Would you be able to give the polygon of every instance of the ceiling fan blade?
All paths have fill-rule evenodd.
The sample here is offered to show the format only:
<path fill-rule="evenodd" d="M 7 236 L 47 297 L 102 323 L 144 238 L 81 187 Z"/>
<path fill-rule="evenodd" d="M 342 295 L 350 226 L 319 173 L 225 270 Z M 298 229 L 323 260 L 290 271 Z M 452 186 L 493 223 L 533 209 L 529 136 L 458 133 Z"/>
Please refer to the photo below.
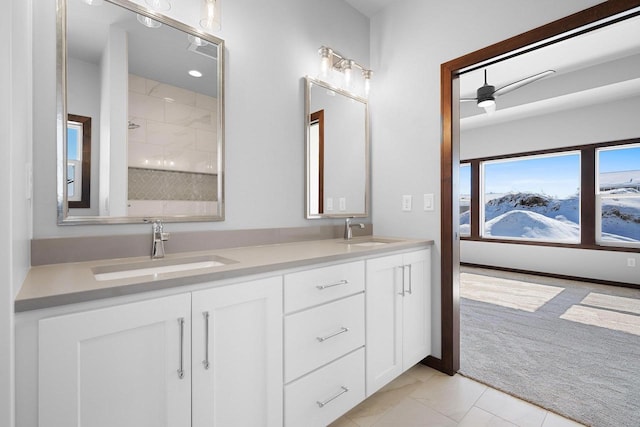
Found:
<path fill-rule="evenodd" d="M 515 82 L 506 85 L 494 91 L 494 96 L 500 96 L 522 87 L 529 84 L 555 73 L 555 70 L 547 70 L 540 73 L 536 74 L 530 76 Z"/>
<path fill-rule="evenodd" d="M 462 102 L 477 102 L 477 98 L 460 98 L 459 101 Z"/>

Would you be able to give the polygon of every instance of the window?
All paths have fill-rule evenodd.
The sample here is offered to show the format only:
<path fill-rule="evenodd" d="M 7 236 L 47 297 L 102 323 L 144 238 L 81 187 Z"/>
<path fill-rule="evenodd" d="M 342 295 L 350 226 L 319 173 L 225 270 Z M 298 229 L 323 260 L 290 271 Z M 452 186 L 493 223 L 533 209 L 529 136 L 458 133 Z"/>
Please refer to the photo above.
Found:
<path fill-rule="evenodd" d="M 91 118 L 83 116 L 73 115 L 69 114 L 67 125 L 67 198 L 69 208 L 90 208 L 90 203 L 91 140 Z"/>
<path fill-rule="evenodd" d="M 573 243 L 580 243 L 581 236 L 580 225 L 580 206 L 581 160 L 579 151 L 571 151 L 555 154 L 549 154 L 485 161 L 481 163 L 483 212 L 481 212 L 482 236 L 486 238 L 517 239 L 552 242 Z"/>
<path fill-rule="evenodd" d="M 640 144 L 601 148 L 596 150 L 597 185 L 596 190 L 596 240 L 599 244 L 623 246 L 640 246 Z"/>
<path fill-rule="evenodd" d="M 459 231 L 461 236 L 470 236 L 471 232 L 470 225 L 471 227 L 471 165 L 468 163 L 463 163 L 460 165 L 459 178 L 459 193 L 460 197 L 459 201 L 460 213 L 460 227 Z"/>

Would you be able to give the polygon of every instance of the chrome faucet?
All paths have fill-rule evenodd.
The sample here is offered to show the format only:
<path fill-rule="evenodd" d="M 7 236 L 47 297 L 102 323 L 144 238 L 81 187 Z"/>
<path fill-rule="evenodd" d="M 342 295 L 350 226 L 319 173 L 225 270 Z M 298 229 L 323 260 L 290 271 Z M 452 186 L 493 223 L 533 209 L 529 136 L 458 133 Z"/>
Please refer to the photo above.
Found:
<path fill-rule="evenodd" d="M 352 227 L 358 226 L 360 229 L 364 229 L 365 225 L 361 223 L 351 224 L 351 219 L 352 221 L 353 217 L 349 217 L 345 219 L 344 238 L 346 240 L 351 240 L 353 236 L 352 231 Z"/>
<path fill-rule="evenodd" d="M 153 237 L 151 257 L 153 259 L 164 258 L 165 254 L 164 246 L 164 242 L 169 240 L 169 233 L 165 233 L 163 230 L 163 224 L 161 220 L 155 220 L 152 225 L 153 229 Z"/>

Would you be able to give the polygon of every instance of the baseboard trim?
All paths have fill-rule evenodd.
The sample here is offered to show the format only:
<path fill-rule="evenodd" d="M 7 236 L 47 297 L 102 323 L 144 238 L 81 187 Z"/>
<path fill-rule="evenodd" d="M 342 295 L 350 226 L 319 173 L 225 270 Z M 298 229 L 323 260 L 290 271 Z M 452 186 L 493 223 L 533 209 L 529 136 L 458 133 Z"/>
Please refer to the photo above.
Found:
<path fill-rule="evenodd" d="M 582 281 L 590 283 L 621 287 L 637 289 L 640 289 L 640 284 L 635 284 L 623 282 L 612 281 L 583 277 L 566 275 L 551 273 L 527 270 L 495 266 L 470 263 L 460 263 L 460 265 L 465 267 L 480 268 L 514 273 L 527 274 L 566 280 Z"/>
<path fill-rule="evenodd" d="M 437 358 L 432 355 L 428 356 L 420 362 L 422 364 L 430 367 L 446 374 L 452 376 L 456 374 L 456 372 L 449 372 L 444 369 L 444 364 L 442 360 L 443 359 Z"/>

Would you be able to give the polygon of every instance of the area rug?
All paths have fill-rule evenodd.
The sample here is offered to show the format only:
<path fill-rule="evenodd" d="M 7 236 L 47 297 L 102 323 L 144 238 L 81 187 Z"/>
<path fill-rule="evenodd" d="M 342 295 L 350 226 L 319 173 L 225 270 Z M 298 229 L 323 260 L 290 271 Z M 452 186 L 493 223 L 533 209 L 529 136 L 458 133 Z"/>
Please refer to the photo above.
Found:
<path fill-rule="evenodd" d="M 525 400 L 589 426 L 600 427 L 640 427 L 640 290 L 508 273 L 490 270 L 463 268 L 461 276 L 460 333 L 460 373 Z M 505 289 L 505 295 L 496 294 L 500 289 Z"/>

